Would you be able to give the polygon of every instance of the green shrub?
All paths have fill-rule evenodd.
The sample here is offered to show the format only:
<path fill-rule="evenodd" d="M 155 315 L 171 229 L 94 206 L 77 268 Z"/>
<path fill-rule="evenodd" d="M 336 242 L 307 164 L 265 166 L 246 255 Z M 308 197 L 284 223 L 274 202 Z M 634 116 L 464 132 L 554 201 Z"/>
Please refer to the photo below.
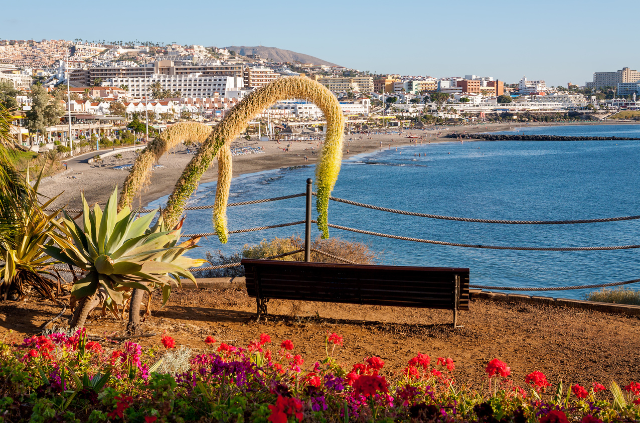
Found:
<path fill-rule="evenodd" d="M 586 295 L 586 299 L 590 301 L 613 303 L 623 304 L 640 305 L 640 292 L 629 288 L 621 287 L 620 288 L 610 289 L 604 288 L 601 290 L 592 292 Z"/>
<path fill-rule="evenodd" d="M 71 148 L 63 145 L 58 145 L 57 144 L 56 149 L 58 153 L 63 153 L 70 152 L 71 150 Z"/>

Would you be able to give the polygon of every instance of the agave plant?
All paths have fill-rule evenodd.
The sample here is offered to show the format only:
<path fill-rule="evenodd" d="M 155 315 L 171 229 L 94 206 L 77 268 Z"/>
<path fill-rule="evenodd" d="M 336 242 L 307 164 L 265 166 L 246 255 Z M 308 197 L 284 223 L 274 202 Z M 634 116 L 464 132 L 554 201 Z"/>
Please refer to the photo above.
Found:
<path fill-rule="evenodd" d="M 44 250 L 46 246 L 52 246 L 54 242 L 65 243 L 64 236 L 55 231 L 59 224 L 56 218 L 60 210 L 48 214 L 44 211 L 57 197 L 53 198 L 42 204 L 38 201 L 37 192 L 42 174 L 41 172 L 35 184 L 32 188 L 27 177 L 21 182 L 17 181 L 14 187 L 3 190 L 0 195 L 0 257 L 4 262 L 0 267 L 0 298 L 6 300 L 10 292 L 16 293 L 19 298 L 25 295 L 29 286 L 35 288 L 41 295 L 54 301 L 59 293 L 58 276 L 47 270 L 53 263 Z"/>
<path fill-rule="evenodd" d="M 84 276 L 74 283 L 71 293 L 78 303 L 70 322 L 72 328 L 83 327 L 90 312 L 98 305 L 108 300 L 117 307 L 123 305 L 126 293 L 136 290 L 151 292 L 153 288 L 161 287 L 163 292 L 163 306 L 169 298 L 172 277 L 180 284 L 180 278 L 187 278 L 195 283 L 195 279 L 187 268 L 201 266 L 206 260 L 192 259 L 184 256 L 185 252 L 195 247 L 198 239 L 194 239 L 178 244 L 180 236 L 180 228 L 167 232 L 160 223 L 150 228 L 155 212 L 136 218 L 136 214 L 127 207 L 117 212 L 117 188 L 109 198 L 103 212 L 97 204 L 91 209 L 82 194 L 83 210 L 83 229 L 74 220 L 66 216 L 61 227 L 73 241 L 59 247 L 49 246 L 45 249 L 51 256 L 65 263 L 79 267 L 85 272 Z M 130 320 L 136 320 L 136 316 L 130 316 Z M 139 299 L 136 304 L 139 312 Z"/>

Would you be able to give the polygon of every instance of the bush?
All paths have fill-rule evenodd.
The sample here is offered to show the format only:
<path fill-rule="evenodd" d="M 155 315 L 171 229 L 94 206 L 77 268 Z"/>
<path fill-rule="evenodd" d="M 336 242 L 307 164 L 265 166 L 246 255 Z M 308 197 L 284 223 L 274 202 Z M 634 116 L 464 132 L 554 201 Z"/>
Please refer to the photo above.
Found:
<path fill-rule="evenodd" d="M 275 238 L 269 241 L 264 240 L 259 244 L 254 246 L 244 245 L 242 251 L 226 256 L 218 250 L 214 253 L 206 252 L 206 258 L 212 266 L 221 265 L 240 262 L 242 258 L 255 259 L 271 257 L 293 251 L 304 249 L 304 240 L 299 236 L 292 236 L 288 238 Z M 311 245 L 312 250 L 320 250 L 332 255 L 337 256 L 358 264 L 374 264 L 377 258 L 376 254 L 365 244 L 343 240 L 336 238 L 322 239 L 318 237 Z M 198 277 L 231 277 L 244 276 L 244 267 L 234 267 L 193 273 Z M 321 263 L 341 263 L 341 261 L 320 253 L 311 251 L 311 261 Z M 288 261 L 304 261 L 304 251 L 292 255 L 273 259 Z"/>
<path fill-rule="evenodd" d="M 56 151 L 59 153 L 63 153 L 70 152 L 71 150 L 71 148 L 63 145 L 57 145 L 56 147 Z"/>
<path fill-rule="evenodd" d="M 592 292 L 586 295 L 586 299 L 590 301 L 613 303 L 623 304 L 640 305 L 640 292 L 629 288 L 621 287 L 620 288 L 612 289 L 603 288 L 602 290 Z"/>

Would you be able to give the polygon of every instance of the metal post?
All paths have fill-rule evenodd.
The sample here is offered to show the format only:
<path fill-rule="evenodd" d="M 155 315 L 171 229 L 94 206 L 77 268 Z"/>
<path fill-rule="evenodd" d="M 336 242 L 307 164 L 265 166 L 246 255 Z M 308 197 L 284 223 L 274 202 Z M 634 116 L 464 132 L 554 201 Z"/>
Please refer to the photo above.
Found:
<path fill-rule="evenodd" d="M 311 260 L 310 256 L 311 248 L 311 229 L 312 207 L 312 178 L 307 179 L 306 196 L 306 211 L 305 234 L 305 262 L 310 262 Z"/>

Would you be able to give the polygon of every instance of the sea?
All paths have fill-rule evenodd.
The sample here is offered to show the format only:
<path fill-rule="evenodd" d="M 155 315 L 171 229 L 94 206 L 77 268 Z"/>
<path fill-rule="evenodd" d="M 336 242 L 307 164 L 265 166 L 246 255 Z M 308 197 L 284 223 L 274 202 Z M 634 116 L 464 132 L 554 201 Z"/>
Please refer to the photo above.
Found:
<path fill-rule="evenodd" d="M 524 220 L 578 220 L 640 215 L 640 141 L 453 141 L 449 142 L 386 148 L 344 160 L 332 196 L 372 205 L 428 214 L 485 219 Z M 330 236 L 363 243 L 376 253 L 378 264 L 470 268 L 471 285 L 532 288 L 557 287 L 606 283 L 640 278 L 640 249 L 568 252 L 496 250 L 437 245 L 405 241 L 330 229 Z M 513 225 L 461 222 L 401 215 L 330 201 L 329 223 L 386 234 L 463 244 L 523 247 L 590 247 L 640 244 L 640 220 L 584 224 L 548 225 Z M 233 179 L 229 202 L 240 202 L 305 192 L 306 178 L 314 178 L 315 166 L 302 166 L 246 174 Z M 305 220 L 305 198 L 301 198 L 228 208 L 228 230 L 235 230 Z M 242 247 L 277 237 L 304 236 L 304 225 L 231 235 L 227 244 L 221 244 L 215 236 L 200 240 L 200 247 L 190 252 L 191 256 L 204 257 L 206 252 L 228 255 L 241 251 Z M 586 125 L 580 126 L 521 127 L 502 133 L 583 136 L 640 137 L 640 125 Z M 213 232 L 211 210 L 188 211 L 183 233 Z M 190 206 L 213 204 L 216 186 L 214 182 L 201 185 L 189 202 Z M 520 293 L 566 298 L 583 299 L 592 289 Z M 166 204 L 167 196 L 151 203 L 150 208 Z M 313 225 L 312 238 L 319 236 L 317 228 Z M 640 283 L 626 286 L 638 290 Z"/>

